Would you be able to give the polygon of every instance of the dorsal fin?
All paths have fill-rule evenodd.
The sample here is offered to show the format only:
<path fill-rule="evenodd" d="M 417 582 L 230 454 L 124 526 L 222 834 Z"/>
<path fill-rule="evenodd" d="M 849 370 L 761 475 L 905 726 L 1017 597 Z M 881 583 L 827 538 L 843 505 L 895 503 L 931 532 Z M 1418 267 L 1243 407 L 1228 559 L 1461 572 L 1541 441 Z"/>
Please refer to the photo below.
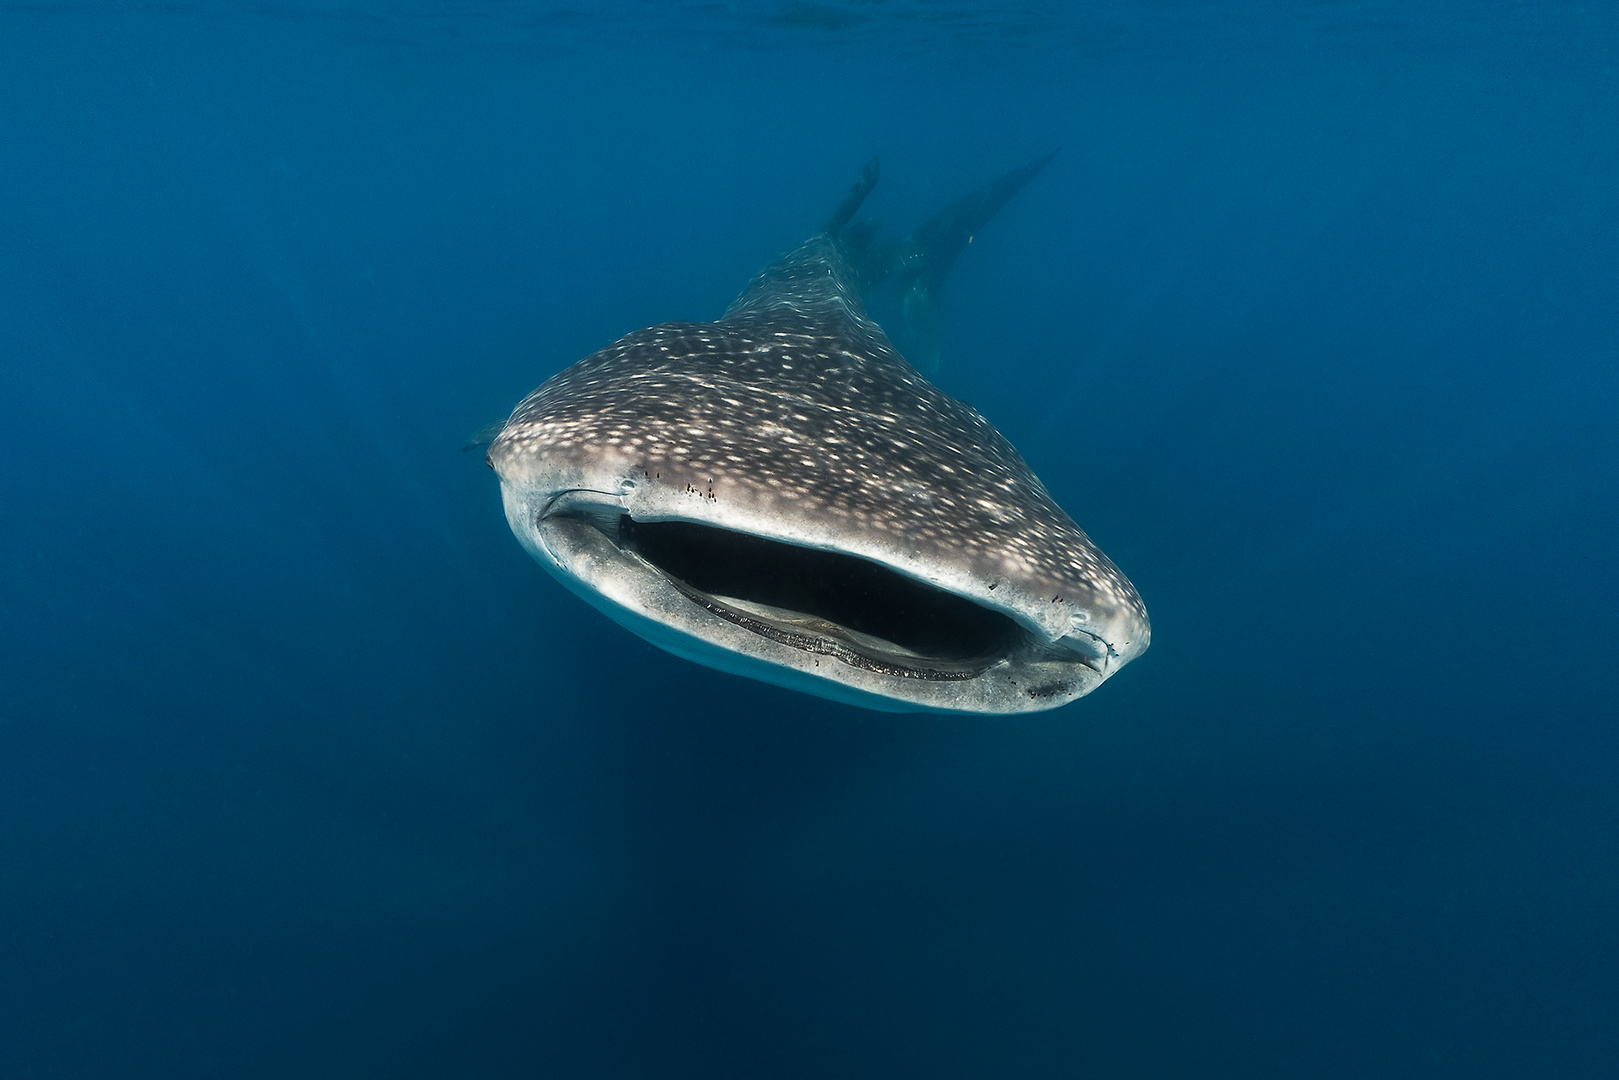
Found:
<path fill-rule="evenodd" d="M 857 212 L 879 179 L 879 158 L 874 155 L 866 163 L 859 178 L 825 224 L 822 231 L 830 237 L 836 238 Z"/>
<path fill-rule="evenodd" d="M 724 311 L 722 321 L 754 315 L 769 308 L 788 307 L 802 315 L 812 309 L 835 309 L 862 320 L 868 319 L 862 300 L 872 289 L 891 279 L 897 283 L 911 340 L 907 348 L 913 363 L 927 374 L 937 368 L 937 293 L 948 271 L 976 231 L 984 225 L 1055 156 L 1055 151 L 1005 174 L 948 207 L 900 241 L 877 241 L 875 221 L 853 220 L 879 178 L 878 158 L 869 158 L 858 179 L 817 234 L 761 271 Z"/>

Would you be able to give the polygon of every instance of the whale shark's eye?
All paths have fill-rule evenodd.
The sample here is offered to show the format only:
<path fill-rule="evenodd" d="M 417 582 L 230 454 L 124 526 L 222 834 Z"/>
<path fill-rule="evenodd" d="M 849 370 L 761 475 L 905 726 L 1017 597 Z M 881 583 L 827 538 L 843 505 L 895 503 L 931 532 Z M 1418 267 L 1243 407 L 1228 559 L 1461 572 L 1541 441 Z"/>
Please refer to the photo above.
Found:
<path fill-rule="evenodd" d="M 636 522 L 626 515 L 620 518 L 618 542 L 677 582 L 732 611 L 781 629 L 837 638 L 861 654 L 886 661 L 924 660 L 979 669 L 1003 657 L 1025 634 L 1010 617 L 857 556 L 797 546 L 738 532 L 690 522 Z"/>

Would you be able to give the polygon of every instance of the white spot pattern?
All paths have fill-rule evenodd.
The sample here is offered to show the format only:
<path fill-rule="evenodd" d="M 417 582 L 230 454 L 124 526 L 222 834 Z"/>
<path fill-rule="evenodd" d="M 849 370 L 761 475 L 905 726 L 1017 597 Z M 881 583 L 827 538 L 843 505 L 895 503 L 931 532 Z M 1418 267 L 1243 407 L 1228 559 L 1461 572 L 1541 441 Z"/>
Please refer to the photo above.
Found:
<path fill-rule="evenodd" d="M 812 521 L 831 549 L 855 533 L 901 535 L 915 560 L 964 572 L 983 582 L 1021 581 L 1029 592 L 1132 612 L 1145 622 L 1145 609 L 1131 584 L 1051 497 L 1010 443 L 974 409 L 937 389 L 900 356 L 860 304 L 852 273 L 834 240 L 815 237 L 758 275 L 716 323 L 664 323 L 629 334 L 560 373 L 522 400 L 489 450 L 489 461 L 504 478 L 527 469 L 577 472 L 611 449 L 650 484 L 668 488 L 736 491 L 757 504 L 783 506 L 803 521 Z"/>

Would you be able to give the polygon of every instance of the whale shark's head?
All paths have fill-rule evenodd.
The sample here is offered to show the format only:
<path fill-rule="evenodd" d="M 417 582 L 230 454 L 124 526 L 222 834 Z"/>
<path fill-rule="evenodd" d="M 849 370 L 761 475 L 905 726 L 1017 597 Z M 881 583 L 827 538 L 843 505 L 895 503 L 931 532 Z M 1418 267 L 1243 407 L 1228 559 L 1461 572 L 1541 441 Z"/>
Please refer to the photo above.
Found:
<path fill-rule="evenodd" d="M 790 306 L 743 304 L 717 323 L 669 323 L 632 334 L 559 374 L 523 401 L 489 449 L 511 528 L 531 554 L 570 589 L 631 630 L 670 652 L 716 668 L 875 709 L 1000 714 L 1048 709 L 1086 694 L 1148 647 L 1147 612 L 1130 583 L 1055 503 L 1010 444 L 971 407 L 940 392 L 905 362 L 855 304 L 805 313 Z"/>
<path fill-rule="evenodd" d="M 879 710 L 1003 714 L 1045 710 L 1081 697 L 1146 649 L 1150 635 L 1146 610 L 1132 585 L 1055 502 L 1009 442 L 971 407 L 939 391 L 902 358 L 863 307 L 862 292 L 888 279 L 904 292 L 907 315 L 928 316 L 945 271 L 981 226 L 1051 159 L 1048 154 L 969 195 L 896 244 L 874 244 L 871 229 L 845 229 L 878 178 L 875 158 L 820 232 L 761 272 L 714 323 L 667 323 L 633 333 L 561 372 L 522 401 L 490 444 L 487 461 L 499 475 L 507 520 L 529 553 L 574 592 L 637 634 L 677 655 L 727 671 Z"/>

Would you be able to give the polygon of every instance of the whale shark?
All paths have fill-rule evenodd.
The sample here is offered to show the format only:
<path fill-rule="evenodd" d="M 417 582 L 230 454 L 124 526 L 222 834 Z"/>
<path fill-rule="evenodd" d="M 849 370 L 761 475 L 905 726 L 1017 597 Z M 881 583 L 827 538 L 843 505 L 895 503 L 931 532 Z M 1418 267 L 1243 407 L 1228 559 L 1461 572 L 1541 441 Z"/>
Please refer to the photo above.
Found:
<path fill-rule="evenodd" d="M 522 546 L 567 588 L 640 637 L 678 656 L 731 673 L 875 710 L 1006 716 L 1055 708 L 1089 693 L 1148 647 L 1151 624 L 1135 587 L 1055 501 L 1009 441 L 971 406 L 943 392 L 901 354 L 867 310 L 866 299 L 876 288 L 893 286 L 917 349 L 933 352 L 938 291 L 948 269 L 979 229 L 1051 159 L 1049 154 L 979 188 L 900 240 L 879 241 L 875 224 L 855 218 L 879 176 L 875 158 L 817 233 L 760 271 L 714 322 L 664 322 L 626 335 L 565 369 L 522 399 L 489 443 L 485 459 L 498 476 L 506 519 Z"/>

